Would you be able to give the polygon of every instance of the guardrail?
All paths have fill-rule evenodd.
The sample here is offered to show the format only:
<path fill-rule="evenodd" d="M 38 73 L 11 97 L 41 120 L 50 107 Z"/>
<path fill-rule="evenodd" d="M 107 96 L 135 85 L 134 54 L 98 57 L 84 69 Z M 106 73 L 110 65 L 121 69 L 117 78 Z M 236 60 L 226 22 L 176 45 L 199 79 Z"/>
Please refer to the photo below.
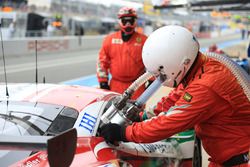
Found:
<path fill-rule="evenodd" d="M 24 38 L 20 38 L 5 40 L 3 41 L 4 49 L 6 56 L 21 56 L 34 55 L 36 48 L 37 48 L 38 54 L 67 52 L 79 50 L 94 49 L 100 49 L 103 39 L 106 35 L 102 35 L 98 36 L 75 36 L 53 37 L 42 37 Z M 0 46 L 0 52 L 2 52 L 2 48 Z M 36 45 L 36 40 L 37 42 L 37 47 Z"/>
<path fill-rule="evenodd" d="M 73 51 L 82 50 L 100 49 L 103 40 L 105 36 L 106 35 L 89 36 L 85 35 L 87 36 L 69 36 L 47 37 L 37 37 L 19 38 L 7 39 L 3 41 L 4 43 L 4 49 L 6 56 L 21 56 L 34 55 L 36 48 L 36 42 L 35 42 L 37 39 L 37 50 L 39 54 L 56 53 L 65 52 L 69 52 Z M 209 34 L 208 38 L 212 38 L 225 35 L 233 34 L 238 33 L 234 30 L 227 30 L 229 31 L 224 31 L 219 34 L 220 33 L 214 32 Z M 2 48 L 0 46 L 0 52 L 2 52 Z"/>

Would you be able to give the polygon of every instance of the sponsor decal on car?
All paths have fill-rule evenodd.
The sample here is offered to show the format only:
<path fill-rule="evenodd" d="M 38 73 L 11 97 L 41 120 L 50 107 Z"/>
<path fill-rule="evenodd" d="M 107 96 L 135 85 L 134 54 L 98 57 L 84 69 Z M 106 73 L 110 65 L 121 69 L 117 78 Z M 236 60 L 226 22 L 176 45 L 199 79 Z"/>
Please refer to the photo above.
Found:
<path fill-rule="evenodd" d="M 97 118 L 87 113 L 84 113 L 84 114 L 79 125 L 79 127 L 82 127 L 91 133 L 93 132 L 94 126 L 96 122 Z"/>

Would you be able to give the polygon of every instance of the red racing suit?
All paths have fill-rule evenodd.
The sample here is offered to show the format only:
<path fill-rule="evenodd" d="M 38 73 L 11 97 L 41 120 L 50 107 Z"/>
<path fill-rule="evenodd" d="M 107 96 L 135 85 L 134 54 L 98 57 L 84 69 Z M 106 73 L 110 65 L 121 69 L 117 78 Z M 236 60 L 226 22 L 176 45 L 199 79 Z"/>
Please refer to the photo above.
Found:
<path fill-rule="evenodd" d="M 140 118 L 141 120 L 145 120 L 152 117 L 152 116 L 156 116 L 160 114 L 162 112 L 167 111 L 171 108 L 170 107 L 174 106 L 176 102 L 180 97 L 182 94 L 184 89 L 182 84 L 180 84 L 177 88 L 173 89 L 168 95 L 161 98 L 161 99 L 153 109 L 153 113 L 149 113 L 148 115 L 147 111 L 141 112 L 140 114 Z"/>
<path fill-rule="evenodd" d="M 232 157 L 249 151 L 250 143 L 250 103 L 247 97 L 243 91 L 240 85 L 232 73 L 226 66 L 211 58 L 206 57 L 200 53 L 196 61 L 195 65 L 190 72 L 187 77 L 184 84 L 184 91 L 180 98 L 176 101 L 175 106 L 171 107 L 167 112 L 144 122 L 136 123 L 126 127 L 125 135 L 127 140 L 130 141 L 144 143 L 153 142 L 168 138 L 177 133 L 195 127 L 195 131 L 197 135 L 202 141 L 203 147 L 210 156 L 210 166 L 220 165 Z"/>
<path fill-rule="evenodd" d="M 102 47 L 100 50 L 97 65 L 97 77 L 99 82 L 108 82 L 109 78 L 108 79 L 109 72 L 112 76 L 110 83 L 110 89 L 115 92 L 122 93 L 140 76 L 145 72 L 145 67 L 142 61 L 142 48 L 144 44 L 147 37 L 145 35 L 135 32 L 129 40 L 130 41 L 124 42 L 122 39 L 121 31 L 119 31 L 109 35 L 104 39 Z M 140 88 L 135 93 L 133 97 L 136 98 L 144 91 L 145 87 L 144 86 Z"/>
<path fill-rule="evenodd" d="M 176 101 L 180 98 L 184 91 L 183 91 L 184 89 L 182 84 L 180 84 L 177 88 L 173 89 L 168 95 L 169 96 L 162 97 L 161 99 L 154 108 L 153 111 L 153 115 L 149 114 L 150 116 L 155 115 L 157 116 L 158 115 L 162 112 L 167 111 L 173 106 L 175 105 Z M 192 167 L 192 159 L 187 159 L 185 160 L 180 162 L 180 166 L 185 167 Z M 148 119 L 147 113 L 145 110 L 144 112 L 140 113 L 141 120 L 144 120 Z M 194 134 L 192 129 L 192 131 L 189 131 L 189 136 L 191 132 L 193 134 Z M 195 140 L 193 138 L 193 137 L 189 139 Z M 177 143 L 179 140 L 181 139 L 177 139 Z M 179 136 L 179 133 L 176 135 Z"/>

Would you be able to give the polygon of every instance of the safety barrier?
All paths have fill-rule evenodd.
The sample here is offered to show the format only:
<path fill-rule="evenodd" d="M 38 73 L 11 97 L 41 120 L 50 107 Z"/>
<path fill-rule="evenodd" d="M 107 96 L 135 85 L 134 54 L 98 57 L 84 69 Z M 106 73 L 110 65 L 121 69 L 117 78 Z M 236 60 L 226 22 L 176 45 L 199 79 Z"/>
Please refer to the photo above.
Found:
<path fill-rule="evenodd" d="M 52 53 L 68 52 L 72 51 L 92 49 L 98 49 L 101 47 L 103 39 L 105 36 L 103 35 L 99 35 L 101 36 L 75 36 L 53 37 L 41 37 L 25 38 L 21 38 L 5 40 L 3 42 L 5 55 L 8 56 L 23 56 L 32 55 L 36 52 L 36 48 L 39 54 Z M 0 51 L 2 54 L 2 49 L 0 46 Z"/>
<path fill-rule="evenodd" d="M 106 35 L 99 35 L 97 36 L 69 36 L 47 37 L 39 37 L 19 38 L 11 39 L 7 40 L 7 39 L 3 41 L 4 43 L 4 49 L 6 56 L 21 56 L 34 55 L 36 48 L 38 53 L 41 54 L 53 53 L 68 52 L 82 50 L 100 49 L 103 39 Z M 206 38 L 210 38 L 222 36 L 239 33 L 234 30 L 226 30 L 228 31 L 223 31 L 219 33 L 217 32 L 213 32 L 209 34 L 205 34 Z M 1 46 L 0 48 L 0 52 L 3 52 L 1 51 Z M 37 46 L 36 44 L 35 40 L 36 42 L 37 40 Z"/>

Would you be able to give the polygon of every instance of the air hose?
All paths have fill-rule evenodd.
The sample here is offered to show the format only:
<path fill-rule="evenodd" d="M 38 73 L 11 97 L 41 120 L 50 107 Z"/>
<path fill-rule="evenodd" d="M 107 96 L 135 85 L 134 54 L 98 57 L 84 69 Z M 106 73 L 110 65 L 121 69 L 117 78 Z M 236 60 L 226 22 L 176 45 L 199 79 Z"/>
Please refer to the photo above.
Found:
<path fill-rule="evenodd" d="M 207 52 L 209 53 L 204 53 L 206 56 L 214 59 L 225 65 L 232 73 L 236 78 L 243 90 L 249 101 L 250 101 L 250 78 L 246 71 L 241 68 L 236 62 L 229 58 L 223 55 L 215 54 L 217 53 Z"/>
<path fill-rule="evenodd" d="M 130 97 L 133 93 L 135 91 L 143 84 L 150 79 L 153 75 L 147 71 L 148 72 L 146 72 L 142 75 L 129 86 L 125 92 L 126 93 L 130 95 Z"/>
<path fill-rule="evenodd" d="M 101 118 L 102 122 L 106 124 L 110 122 L 113 117 L 115 117 L 116 113 L 120 110 L 121 110 L 126 106 L 127 102 L 136 90 L 143 84 L 150 79 L 153 75 L 151 73 L 147 72 L 146 72 L 142 75 L 129 86 L 130 87 L 126 89 L 121 97 L 120 97 L 115 101 L 112 104 L 102 116 Z"/>

